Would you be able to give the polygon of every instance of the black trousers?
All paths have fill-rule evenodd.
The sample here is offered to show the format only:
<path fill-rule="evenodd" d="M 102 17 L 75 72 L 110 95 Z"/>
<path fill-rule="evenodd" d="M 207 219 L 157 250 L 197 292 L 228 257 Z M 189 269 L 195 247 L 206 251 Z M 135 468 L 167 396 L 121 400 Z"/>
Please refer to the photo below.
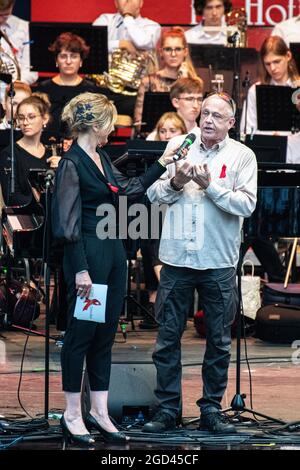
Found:
<path fill-rule="evenodd" d="M 84 234 L 83 238 L 89 269 L 89 273 L 93 283 L 108 285 L 105 323 L 98 323 L 89 321 L 79 320 L 73 317 L 77 293 L 75 287 L 75 274 L 72 269 L 70 261 L 65 255 L 64 260 L 64 274 L 67 285 L 68 299 L 68 324 L 61 353 L 63 391 L 80 392 L 81 387 L 84 359 L 86 359 L 86 365 L 91 391 L 108 391 L 111 366 L 111 351 L 124 299 L 126 288 L 126 258 L 122 240 L 99 240 L 96 235 Z"/>
<path fill-rule="evenodd" d="M 182 375 L 181 354 L 181 338 L 185 328 L 189 309 L 196 288 L 199 294 L 205 315 L 205 321 L 207 337 L 206 348 L 202 370 L 203 388 L 202 398 L 197 401 L 202 413 L 215 411 L 221 408 L 221 401 L 227 385 L 231 343 L 231 326 L 237 310 L 238 301 L 235 268 L 230 268 L 199 270 L 164 265 L 161 272 L 161 277 L 156 304 L 156 315 L 159 327 L 155 350 L 153 354 L 153 360 L 157 369 L 157 387 L 155 392 L 162 409 L 175 417 L 179 415 L 181 404 L 181 379 Z"/>

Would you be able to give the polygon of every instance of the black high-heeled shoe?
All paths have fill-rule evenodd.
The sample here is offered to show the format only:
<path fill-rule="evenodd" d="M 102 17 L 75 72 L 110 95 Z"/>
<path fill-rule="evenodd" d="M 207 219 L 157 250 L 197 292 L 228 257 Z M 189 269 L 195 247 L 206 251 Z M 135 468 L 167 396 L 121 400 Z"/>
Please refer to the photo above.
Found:
<path fill-rule="evenodd" d="M 103 439 L 107 442 L 124 443 L 128 441 L 128 439 L 124 433 L 119 431 L 115 432 L 109 432 L 102 428 L 98 421 L 89 413 L 86 417 L 85 420 L 85 425 L 90 432 L 93 428 L 94 429 L 98 430 L 101 435 L 102 435 Z"/>
<path fill-rule="evenodd" d="M 77 443 L 84 446 L 93 446 L 95 443 L 95 441 L 90 434 L 86 434 L 82 435 L 72 434 L 67 425 L 63 415 L 62 416 L 60 420 L 60 424 L 62 429 L 63 437 L 63 448 L 64 450 L 67 446 L 69 440 L 72 442 Z"/>

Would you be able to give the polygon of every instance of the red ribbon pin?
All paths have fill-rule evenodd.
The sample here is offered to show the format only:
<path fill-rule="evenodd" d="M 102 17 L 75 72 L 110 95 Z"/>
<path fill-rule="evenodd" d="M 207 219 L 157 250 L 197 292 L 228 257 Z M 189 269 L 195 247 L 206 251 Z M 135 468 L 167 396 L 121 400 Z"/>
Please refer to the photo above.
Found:
<path fill-rule="evenodd" d="M 226 176 L 226 169 L 227 169 L 226 165 L 223 165 L 222 168 L 219 178 L 225 178 Z"/>
<path fill-rule="evenodd" d="M 119 192 L 119 188 L 115 186 L 110 183 L 107 183 L 107 185 L 109 188 L 113 193 L 117 193 Z"/>

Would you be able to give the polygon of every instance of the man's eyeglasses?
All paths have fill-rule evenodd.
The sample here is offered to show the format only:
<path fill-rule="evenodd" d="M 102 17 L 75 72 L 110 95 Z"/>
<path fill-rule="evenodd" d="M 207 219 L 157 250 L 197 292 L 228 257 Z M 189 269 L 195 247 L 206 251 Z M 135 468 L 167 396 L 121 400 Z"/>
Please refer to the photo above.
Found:
<path fill-rule="evenodd" d="M 234 101 L 228 93 L 224 92 L 212 92 L 208 94 L 205 99 L 206 99 L 212 96 L 217 96 L 219 97 L 227 103 L 229 104 L 233 112 L 233 115 L 235 115 L 236 109 L 236 105 Z"/>
<path fill-rule="evenodd" d="M 26 119 L 28 123 L 32 123 L 38 116 L 42 116 L 39 114 L 35 115 L 31 114 L 33 115 L 28 115 L 26 116 L 22 115 L 18 115 L 17 118 L 17 120 L 21 123 L 25 122 Z"/>
<path fill-rule="evenodd" d="M 177 99 L 181 100 L 185 100 L 187 102 L 191 103 L 196 102 L 197 104 L 201 104 L 203 100 L 203 99 L 202 95 L 201 97 L 196 97 L 190 96 L 188 97 L 180 97 Z"/>
<path fill-rule="evenodd" d="M 177 54 L 181 52 L 186 48 L 184 47 L 177 47 L 173 48 L 169 47 L 163 47 L 162 49 L 165 53 L 170 54 L 174 53 L 173 52 Z"/>

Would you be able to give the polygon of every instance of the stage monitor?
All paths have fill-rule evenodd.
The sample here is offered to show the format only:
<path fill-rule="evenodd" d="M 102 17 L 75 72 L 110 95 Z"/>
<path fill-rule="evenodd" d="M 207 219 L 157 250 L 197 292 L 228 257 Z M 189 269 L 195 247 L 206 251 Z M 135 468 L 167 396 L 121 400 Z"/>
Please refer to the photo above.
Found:
<path fill-rule="evenodd" d="M 290 131 L 294 130 L 296 133 L 299 128 L 300 114 L 296 107 L 292 101 L 292 95 L 295 90 L 294 88 L 287 86 L 263 85 L 256 85 L 257 116 L 258 129 L 262 131 Z"/>
<path fill-rule="evenodd" d="M 88 74 L 100 74 L 108 70 L 108 51 L 107 26 L 93 26 L 87 23 L 42 23 L 32 22 L 30 25 L 30 46 L 31 68 L 39 72 L 57 73 L 57 69 L 54 56 L 48 49 L 49 47 L 61 33 L 67 32 L 71 32 L 84 38 L 90 49 L 89 55 L 84 61 L 79 73 Z"/>
<path fill-rule="evenodd" d="M 295 60 L 298 72 L 299 74 L 300 72 L 300 42 L 296 42 L 298 43 L 290 43 L 290 49 L 292 53 L 294 60 Z M 300 30 L 299 32 L 299 41 L 300 39 Z"/>
<path fill-rule="evenodd" d="M 248 147 L 252 149 L 256 156 L 258 163 L 286 163 L 287 136 L 258 135 L 247 135 L 245 143 Z"/>
<path fill-rule="evenodd" d="M 146 92 L 144 96 L 142 119 L 141 131 L 149 133 L 153 131 L 158 121 L 163 114 L 167 112 L 176 112 L 176 110 L 171 103 L 170 96 L 169 92 Z"/>

